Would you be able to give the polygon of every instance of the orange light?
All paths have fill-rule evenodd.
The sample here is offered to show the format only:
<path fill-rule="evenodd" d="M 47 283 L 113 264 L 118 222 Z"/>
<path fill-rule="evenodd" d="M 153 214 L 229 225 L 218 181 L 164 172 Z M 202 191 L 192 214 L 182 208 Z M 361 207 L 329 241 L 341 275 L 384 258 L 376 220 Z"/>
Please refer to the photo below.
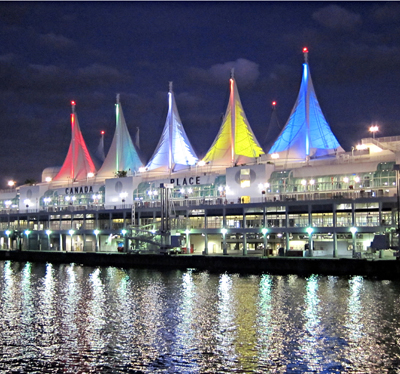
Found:
<path fill-rule="evenodd" d="M 303 53 L 308 53 L 308 48 L 306 47 L 303 48 Z"/>

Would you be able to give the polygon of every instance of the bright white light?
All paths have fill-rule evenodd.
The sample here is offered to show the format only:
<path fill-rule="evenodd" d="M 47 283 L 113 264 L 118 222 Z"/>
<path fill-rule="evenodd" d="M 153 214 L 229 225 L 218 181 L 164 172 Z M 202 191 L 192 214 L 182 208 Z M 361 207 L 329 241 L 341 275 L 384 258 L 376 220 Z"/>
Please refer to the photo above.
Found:
<path fill-rule="evenodd" d="M 221 186 L 219 186 L 218 189 L 218 191 L 221 191 L 219 192 L 223 191 L 223 187 Z"/>
<path fill-rule="evenodd" d="M 24 204 L 29 206 L 31 202 L 30 199 L 25 199 L 24 202 Z"/>
<path fill-rule="evenodd" d="M 9 181 L 8 182 L 8 186 L 13 187 L 14 186 L 16 182 L 12 180 L 11 180 Z"/>
<path fill-rule="evenodd" d="M 368 148 L 365 144 L 358 144 L 357 146 L 356 144 L 356 149 L 359 150 L 364 150 Z"/>
<path fill-rule="evenodd" d="M 273 153 L 272 155 L 271 153 L 271 158 L 274 159 L 278 159 L 279 158 L 279 154 L 277 153 Z"/>
<path fill-rule="evenodd" d="M 313 228 L 312 227 L 308 227 L 306 230 L 306 232 L 309 234 L 307 235 L 311 235 L 313 231 Z"/>
<path fill-rule="evenodd" d="M 355 227 L 351 227 L 350 230 L 353 235 L 357 232 L 357 228 Z"/>
<path fill-rule="evenodd" d="M 315 180 L 311 179 L 309 182 L 310 185 L 314 185 L 315 184 Z"/>
<path fill-rule="evenodd" d="M 270 187 L 270 183 L 267 182 L 263 185 L 267 188 L 269 188 Z"/>
<path fill-rule="evenodd" d="M 45 180 L 47 182 L 51 182 L 52 180 L 52 178 L 50 177 L 46 177 Z"/>
<path fill-rule="evenodd" d="M 70 196 L 65 196 L 65 200 L 68 201 L 70 200 Z"/>
<path fill-rule="evenodd" d="M 45 231 L 47 235 L 50 235 L 51 234 L 51 230 L 47 230 Z"/>
<path fill-rule="evenodd" d="M 12 201 L 10 200 L 8 200 L 3 203 L 5 204 L 8 209 L 12 203 Z"/>
<path fill-rule="evenodd" d="M 128 193 L 126 192 L 121 192 L 119 196 L 123 199 L 127 197 L 128 195 Z"/>
<path fill-rule="evenodd" d="M 224 229 L 221 229 L 221 233 L 225 235 L 227 233 L 227 229 L 226 228 L 222 228 Z"/>
<path fill-rule="evenodd" d="M 144 167 L 139 167 L 138 171 L 142 173 L 146 171 L 146 168 Z"/>
<path fill-rule="evenodd" d="M 344 183 L 348 183 L 349 182 L 349 178 L 348 177 L 344 177 L 343 179 Z"/>
<path fill-rule="evenodd" d="M 192 188 L 188 188 L 188 193 L 192 193 L 193 191 L 193 189 Z"/>
<path fill-rule="evenodd" d="M 93 178 L 94 177 L 94 173 L 93 172 L 89 172 L 87 175 L 88 178 Z"/>
<path fill-rule="evenodd" d="M 75 231 L 72 229 L 71 229 L 67 232 L 72 236 L 73 235 Z"/>
<path fill-rule="evenodd" d="M 205 161 L 201 160 L 202 161 L 199 161 L 197 165 L 200 166 L 204 166 L 206 164 Z"/>
<path fill-rule="evenodd" d="M 183 187 L 181 190 L 180 188 L 180 193 L 183 194 L 185 193 L 185 189 Z"/>
<path fill-rule="evenodd" d="M 301 183 L 304 187 L 305 186 L 307 182 L 304 178 L 302 181 L 301 179 Z"/>
<path fill-rule="evenodd" d="M 258 186 L 259 189 L 262 190 L 264 189 L 264 185 L 261 183 L 259 183 Z"/>
<path fill-rule="evenodd" d="M 357 184 L 360 180 L 360 179 L 357 175 L 354 179 L 354 180 Z"/>

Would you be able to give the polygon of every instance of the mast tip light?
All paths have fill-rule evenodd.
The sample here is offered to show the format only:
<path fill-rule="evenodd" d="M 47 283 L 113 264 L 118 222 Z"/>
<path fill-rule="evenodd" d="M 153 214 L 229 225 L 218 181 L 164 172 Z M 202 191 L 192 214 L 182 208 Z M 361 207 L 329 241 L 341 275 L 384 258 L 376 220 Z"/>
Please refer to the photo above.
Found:
<path fill-rule="evenodd" d="M 303 48 L 303 53 L 308 53 L 308 48 L 306 47 Z"/>
<path fill-rule="evenodd" d="M 105 133 L 104 129 L 102 132 L 101 130 L 101 135 L 104 135 Z"/>
<path fill-rule="evenodd" d="M 276 106 L 276 101 L 273 101 L 272 104 L 274 106 Z"/>
<path fill-rule="evenodd" d="M 75 101 L 71 101 L 71 105 L 76 105 Z"/>

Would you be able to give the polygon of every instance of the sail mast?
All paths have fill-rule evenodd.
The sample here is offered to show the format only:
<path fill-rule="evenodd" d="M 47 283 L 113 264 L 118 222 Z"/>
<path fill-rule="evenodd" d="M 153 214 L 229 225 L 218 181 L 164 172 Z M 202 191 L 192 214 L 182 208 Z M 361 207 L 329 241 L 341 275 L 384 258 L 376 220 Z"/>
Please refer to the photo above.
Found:
<path fill-rule="evenodd" d="M 71 117 L 71 123 L 72 139 L 71 143 L 72 147 L 72 156 L 71 169 L 70 173 L 71 183 L 75 178 L 74 170 L 75 158 L 76 160 L 75 151 L 75 145 L 76 141 L 75 134 L 75 101 L 71 101 L 71 106 L 72 110 Z"/>
<path fill-rule="evenodd" d="M 304 73 L 303 71 L 305 82 L 306 95 L 305 100 L 305 110 L 306 130 L 306 159 L 308 162 L 310 155 L 310 118 L 309 114 L 310 106 L 310 93 L 309 86 L 308 65 L 308 49 L 309 48 L 305 47 L 303 48 L 304 60 L 305 60 L 304 65 Z"/>
<path fill-rule="evenodd" d="M 232 68 L 231 71 L 231 77 L 230 81 L 231 85 L 230 90 L 230 95 L 231 115 L 231 158 L 232 166 L 235 162 L 235 111 L 235 107 L 234 86 L 235 83 L 234 78 L 234 68 Z"/>
<path fill-rule="evenodd" d="M 169 82 L 169 94 L 168 92 L 169 98 L 168 119 L 169 133 L 169 137 L 168 164 L 169 172 L 171 172 L 173 167 L 172 163 L 173 153 L 173 117 L 172 113 L 173 105 L 173 81 Z"/>

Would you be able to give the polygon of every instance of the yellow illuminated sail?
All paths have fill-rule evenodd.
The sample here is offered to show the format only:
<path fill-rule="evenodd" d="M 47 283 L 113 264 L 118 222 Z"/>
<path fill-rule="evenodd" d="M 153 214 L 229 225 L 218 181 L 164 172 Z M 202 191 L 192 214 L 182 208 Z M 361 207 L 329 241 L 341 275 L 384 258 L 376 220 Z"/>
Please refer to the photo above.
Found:
<path fill-rule="evenodd" d="M 213 143 L 203 160 L 204 162 L 219 166 L 231 166 L 238 162 L 247 162 L 246 158 L 257 158 L 264 153 L 255 136 L 248 122 L 241 103 L 235 80 L 232 75 L 230 82 L 230 97 L 228 106 L 220 130 Z"/>

